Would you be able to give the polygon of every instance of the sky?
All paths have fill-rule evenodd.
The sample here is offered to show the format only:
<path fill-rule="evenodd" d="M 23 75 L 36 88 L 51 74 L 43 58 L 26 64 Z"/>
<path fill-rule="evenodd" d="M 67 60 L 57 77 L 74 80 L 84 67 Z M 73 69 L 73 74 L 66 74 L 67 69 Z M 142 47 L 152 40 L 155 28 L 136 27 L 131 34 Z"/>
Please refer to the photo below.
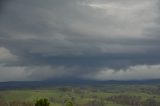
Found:
<path fill-rule="evenodd" d="M 74 78 L 96 80 L 102 81 L 109 80 L 135 80 L 156 79 L 160 79 L 160 0 L 0 0 L 0 82 L 9 81 L 35 81 L 52 79 L 57 78 Z"/>

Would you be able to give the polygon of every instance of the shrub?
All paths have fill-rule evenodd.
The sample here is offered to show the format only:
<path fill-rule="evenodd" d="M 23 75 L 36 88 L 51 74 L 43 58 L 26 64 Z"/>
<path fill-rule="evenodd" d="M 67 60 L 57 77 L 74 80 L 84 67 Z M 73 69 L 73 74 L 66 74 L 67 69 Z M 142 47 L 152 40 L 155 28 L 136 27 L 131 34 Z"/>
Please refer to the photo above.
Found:
<path fill-rule="evenodd" d="M 66 99 L 65 104 L 65 106 L 73 106 L 73 103 L 71 101 L 67 101 Z"/>
<path fill-rule="evenodd" d="M 49 99 L 44 98 L 46 99 L 40 99 L 36 101 L 35 106 L 49 106 L 50 104 L 48 100 Z"/>

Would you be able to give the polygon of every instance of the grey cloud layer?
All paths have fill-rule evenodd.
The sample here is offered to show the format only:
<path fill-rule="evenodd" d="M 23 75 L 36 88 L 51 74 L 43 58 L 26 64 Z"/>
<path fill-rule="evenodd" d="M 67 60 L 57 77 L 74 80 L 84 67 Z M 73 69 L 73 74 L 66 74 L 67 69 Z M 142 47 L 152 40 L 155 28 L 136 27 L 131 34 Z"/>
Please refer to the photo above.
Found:
<path fill-rule="evenodd" d="M 7 76 L 6 72 L 9 72 L 9 69 L 20 68 L 16 70 L 21 70 L 22 76 L 16 71 L 12 70 L 13 73 L 18 73 L 14 77 L 10 79 L 10 75 L 4 79 L 3 76 L 0 80 L 25 80 L 29 79 L 36 80 L 41 80 L 58 76 L 59 77 L 71 76 L 72 77 L 80 77 L 84 78 L 85 75 L 88 75 L 88 78 L 92 78 L 89 75 L 93 75 L 93 79 L 102 69 L 106 68 L 113 69 L 115 72 L 121 70 L 134 66 L 147 65 L 156 65 L 160 64 L 160 46 L 160 38 L 159 31 L 160 27 L 159 0 L 118 0 L 120 1 L 114 0 L 61 0 L 17 0 L 11 1 L 11 0 L 3 4 L 0 15 L 0 65 L 0 75 Z M 45 73 L 44 76 L 39 77 L 39 73 Z M 133 73 L 133 78 L 137 79 L 136 75 Z M 3 52 L 8 52 L 5 56 Z M 7 67 L 8 71 L 4 71 Z M 124 74 L 128 79 L 127 74 Z M 147 78 L 151 78 L 149 75 Z"/>

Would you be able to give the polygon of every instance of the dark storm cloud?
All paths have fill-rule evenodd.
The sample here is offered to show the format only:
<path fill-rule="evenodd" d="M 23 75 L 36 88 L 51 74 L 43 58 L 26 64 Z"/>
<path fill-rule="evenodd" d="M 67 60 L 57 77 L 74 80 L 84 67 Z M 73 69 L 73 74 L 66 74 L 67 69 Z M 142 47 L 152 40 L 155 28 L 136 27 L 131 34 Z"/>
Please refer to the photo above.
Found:
<path fill-rule="evenodd" d="M 0 81 L 19 80 L 40 80 L 58 77 L 73 77 L 88 78 L 100 80 L 117 79 L 127 80 L 128 79 L 141 79 L 160 78 L 160 76 L 155 76 L 159 74 L 160 54 L 160 42 L 159 31 L 160 27 L 159 0 L 118 0 L 102 0 L 98 1 L 94 0 L 36 0 L 12 0 L 4 4 L 0 16 L 0 75 L 6 77 L 1 77 Z M 146 69 L 146 76 L 137 76 L 145 72 Z M 154 75 L 150 74 L 154 71 Z M 42 72 L 42 76 L 38 74 Z M 1 5 L 4 2 L 0 2 Z"/>
<path fill-rule="evenodd" d="M 0 12 L 1 12 L 7 0 L 0 0 Z"/>

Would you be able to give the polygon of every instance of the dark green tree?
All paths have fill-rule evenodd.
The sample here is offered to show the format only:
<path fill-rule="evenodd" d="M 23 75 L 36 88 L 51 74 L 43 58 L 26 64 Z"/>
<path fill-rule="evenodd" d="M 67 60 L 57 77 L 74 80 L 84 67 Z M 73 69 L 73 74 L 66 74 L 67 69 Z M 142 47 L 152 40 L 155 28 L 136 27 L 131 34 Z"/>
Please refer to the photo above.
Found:
<path fill-rule="evenodd" d="M 36 101 L 35 106 L 49 106 L 50 104 L 48 100 L 49 99 L 43 98 L 45 99 L 40 99 Z"/>
<path fill-rule="evenodd" d="M 65 106 L 73 106 L 73 103 L 70 101 L 65 101 Z"/>

